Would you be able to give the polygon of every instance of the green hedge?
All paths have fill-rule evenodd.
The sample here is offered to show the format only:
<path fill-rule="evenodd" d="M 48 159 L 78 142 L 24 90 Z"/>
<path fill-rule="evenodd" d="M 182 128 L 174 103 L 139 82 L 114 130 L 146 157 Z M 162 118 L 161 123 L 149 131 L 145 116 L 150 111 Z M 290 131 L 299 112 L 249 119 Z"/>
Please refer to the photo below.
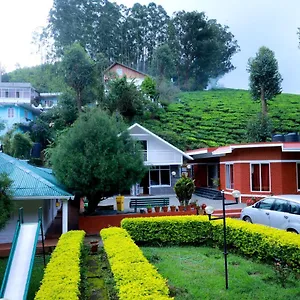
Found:
<path fill-rule="evenodd" d="M 173 299 L 168 296 L 169 292 L 166 281 L 157 271 L 154 266 L 149 263 L 138 246 L 137 247 L 125 229 L 114 227 L 110 228 L 101 230 L 100 234 L 102 238 L 104 246 L 104 249 L 107 255 L 116 284 L 118 295 L 120 300 L 130 300 L 137 299 L 142 300 L 151 299 L 156 300 Z"/>
<path fill-rule="evenodd" d="M 35 297 L 35 300 L 48 300 L 50 299 L 75 300 L 79 299 L 81 278 L 80 271 L 80 262 L 81 254 L 85 232 L 83 231 L 69 231 L 61 236 L 48 264 L 45 271 L 41 286 Z"/>
<path fill-rule="evenodd" d="M 208 221 L 207 216 L 179 216 L 177 217 L 139 218 L 131 218 L 123 219 L 121 223 L 122 228 L 126 229 L 136 243 L 145 244 L 159 244 L 163 245 L 170 244 L 193 244 L 198 245 L 203 242 L 212 242 L 223 247 L 223 220 L 212 221 Z M 287 263 L 293 269 L 300 272 L 300 235 L 261 225 L 253 224 L 238 220 L 232 219 L 227 219 L 227 241 L 228 247 L 233 249 L 243 255 L 252 256 L 261 260 L 269 262 L 273 262 L 275 258 L 280 259 L 283 263 Z"/>

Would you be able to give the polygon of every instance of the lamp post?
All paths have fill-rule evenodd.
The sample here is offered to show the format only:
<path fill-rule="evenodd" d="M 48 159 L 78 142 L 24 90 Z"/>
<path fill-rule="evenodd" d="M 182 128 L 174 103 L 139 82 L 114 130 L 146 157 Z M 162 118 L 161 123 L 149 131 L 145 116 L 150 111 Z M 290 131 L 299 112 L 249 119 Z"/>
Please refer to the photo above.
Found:
<path fill-rule="evenodd" d="M 216 217 L 212 218 L 212 213 L 214 212 L 214 208 L 212 206 L 208 206 L 204 209 L 209 218 L 209 220 L 214 220 L 223 219 L 224 248 L 224 260 L 225 280 L 225 286 L 227 290 L 228 288 L 228 271 L 227 256 L 228 254 L 227 249 L 226 230 L 226 213 L 225 206 L 227 206 L 237 204 L 241 194 L 240 191 L 236 190 L 232 191 L 232 195 L 235 199 L 235 202 L 225 203 L 225 201 L 224 190 L 221 191 L 222 195 L 222 200 L 223 216 L 221 217 Z"/>

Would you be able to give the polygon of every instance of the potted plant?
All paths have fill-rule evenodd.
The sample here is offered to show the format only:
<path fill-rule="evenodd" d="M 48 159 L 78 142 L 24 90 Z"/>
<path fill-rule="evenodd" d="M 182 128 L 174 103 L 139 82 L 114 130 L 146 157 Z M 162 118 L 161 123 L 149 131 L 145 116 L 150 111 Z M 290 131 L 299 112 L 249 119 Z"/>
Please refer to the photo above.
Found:
<path fill-rule="evenodd" d="M 190 205 L 192 209 L 196 209 L 197 205 L 197 201 L 196 200 L 192 200 L 190 203 Z"/>
<path fill-rule="evenodd" d="M 193 193 L 195 190 L 194 180 L 189 177 L 185 174 L 183 174 L 181 178 L 177 181 L 174 187 L 174 190 L 178 199 L 181 205 L 177 207 L 181 210 L 180 206 L 181 206 L 188 205 L 189 200 L 192 198 Z"/>
<path fill-rule="evenodd" d="M 152 213 L 152 207 L 153 206 L 149 205 L 147 207 L 147 213 Z"/>
<path fill-rule="evenodd" d="M 155 206 L 154 209 L 156 213 L 159 213 L 160 211 L 160 207 L 159 206 Z"/>
<path fill-rule="evenodd" d="M 250 206 L 254 204 L 255 202 L 253 198 L 255 197 L 250 198 L 252 199 L 249 198 L 246 202 L 247 206 Z"/>
<path fill-rule="evenodd" d="M 162 209 L 163 212 L 168 212 L 168 206 L 163 206 Z"/>
<path fill-rule="evenodd" d="M 170 207 L 171 212 L 175 212 L 176 210 L 176 206 L 173 205 L 171 206 Z"/>
<path fill-rule="evenodd" d="M 205 209 L 207 205 L 204 203 L 200 206 L 203 213 L 204 214 L 206 214 Z M 201 213 L 200 213 L 198 214 L 203 214 Z"/>
<path fill-rule="evenodd" d="M 98 250 L 98 240 L 94 240 L 90 241 L 91 248 L 90 249 L 92 253 L 96 253 Z"/>

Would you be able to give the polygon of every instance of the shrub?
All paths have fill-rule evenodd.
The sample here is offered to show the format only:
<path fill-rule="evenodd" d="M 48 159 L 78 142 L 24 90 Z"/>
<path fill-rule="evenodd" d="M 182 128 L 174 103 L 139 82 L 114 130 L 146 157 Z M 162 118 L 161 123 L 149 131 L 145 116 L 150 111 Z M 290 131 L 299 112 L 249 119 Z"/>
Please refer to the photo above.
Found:
<path fill-rule="evenodd" d="M 184 205 L 188 205 L 189 200 L 192 198 L 193 193 L 195 190 L 194 180 L 187 176 L 188 175 L 183 174 L 181 178 L 177 181 L 174 187 L 175 192 L 178 199 L 181 205 L 186 204 Z"/>
<path fill-rule="evenodd" d="M 156 299 L 160 300 L 167 299 L 173 299 L 168 297 L 169 290 L 166 284 L 166 280 L 158 273 L 154 266 L 150 264 L 144 256 L 141 250 L 133 242 L 126 230 L 120 228 L 113 227 L 101 230 L 100 234 L 104 244 L 104 248 L 107 255 L 116 284 L 116 286 L 120 300 L 130 299 Z"/>
<path fill-rule="evenodd" d="M 41 286 L 35 297 L 36 300 L 61 299 L 71 300 L 79 299 L 81 279 L 80 266 L 81 253 L 83 245 L 83 240 L 85 235 L 84 231 L 69 231 L 61 236 L 48 264 L 45 271 Z"/>
<path fill-rule="evenodd" d="M 223 246 L 223 225 L 222 220 L 209 222 L 206 216 L 180 216 L 176 217 L 140 218 L 129 218 L 122 220 L 121 224 L 122 228 L 126 229 L 136 243 L 149 244 L 161 243 L 164 244 L 199 244 L 205 242 L 213 242 L 219 246 Z M 261 225 L 248 223 L 239 220 L 227 219 L 227 240 L 228 248 L 232 248 L 239 253 L 246 256 L 252 256 L 260 260 L 273 263 L 275 259 L 280 259 L 282 264 L 286 264 L 294 270 L 300 272 L 300 236 L 289 232 Z"/>

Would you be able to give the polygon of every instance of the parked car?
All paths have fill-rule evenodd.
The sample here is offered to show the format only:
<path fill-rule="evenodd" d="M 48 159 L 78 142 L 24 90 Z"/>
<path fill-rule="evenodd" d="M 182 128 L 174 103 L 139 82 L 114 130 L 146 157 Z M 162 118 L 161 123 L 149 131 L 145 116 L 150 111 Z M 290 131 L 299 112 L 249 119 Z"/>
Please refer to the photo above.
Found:
<path fill-rule="evenodd" d="M 241 213 L 241 219 L 247 222 L 261 224 L 277 228 L 286 230 L 291 232 L 300 233 L 300 195 L 279 195 L 277 196 L 273 196 L 267 197 L 257 202 L 253 205 L 244 208 Z"/>

